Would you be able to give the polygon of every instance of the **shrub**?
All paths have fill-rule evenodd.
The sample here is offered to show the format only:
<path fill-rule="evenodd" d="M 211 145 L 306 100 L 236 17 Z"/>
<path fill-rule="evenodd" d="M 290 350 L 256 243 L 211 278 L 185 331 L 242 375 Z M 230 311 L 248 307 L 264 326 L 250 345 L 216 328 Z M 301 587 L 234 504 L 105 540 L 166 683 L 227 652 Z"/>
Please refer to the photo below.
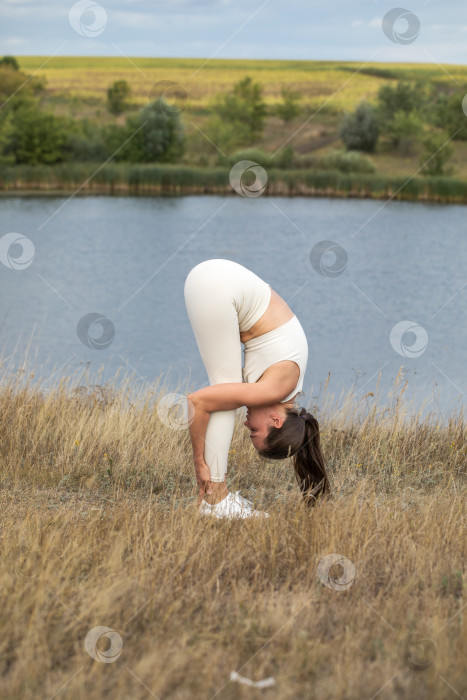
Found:
<path fill-rule="evenodd" d="M 285 123 L 289 122 L 301 113 L 301 109 L 298 103 L 300 98 L 300 94 L 285 86 L 281 88 L 282 102 L 275 107 L 275 112 Z"/>
<path fill-rule="evenodd" d="M 46 79 L 28 76 L 21 71 L 14 70 L 9 66 L 4 64 L 0 69 L 0 104 L 4 110 L 7 106 L 9 109 L 18 106 L 24 102 L 29 103 L 32 96 L 42 92 L 45 87 Z"/>
<path fill-rule="evenodd" d="M 12 136 L 14 131 L 13 118 L 13 114 L 12 110 L 0 110 L 0 164 L 15 164 L 15 155 L 10 151 L 8 154 L 8 145 Z"/>
<path fill-rule="evenodd" d="M 408 113 L 401 110 L 393 114 L 393 119 L 385 124 L 384 131 L 388 137 L 390 144 L 406 154 L 411 152 L 414 141 L 424 133 L 424 122 L 415 110 Z"/>
<path fill-rule="evenodd" d="M 46 113 L 40 111 L 35 103 L 22 103 L 14 112 L 13 127 L 4 148 L 4 156 L 14 156 L 16 163 L 32 164 L 41 163 L 50 164 L 66 160 L 70 125 L 69 120 Z"/>
<path fill-rule="evenodd" d="M 107 105 L 110 112 L 116 115 L 120 114 L 128 108 L 127 98 L 131 91 L 131 89 L 126 80 L 120 80 L 114 82 L 112 86 L 107 91 Z"/>
<path fill-rule="evenodd" d="M 217 160 L 218 165 L 226 166 L 231 168 L 236 163 L 243 160 L 249 160 L 257 163 L 266 169 L 271 169 L 275 168 L 284 169 L 288 168 L 292 165 L 294 158 L 294 152 L 292 146 L 287 146 L 279 151 L 279 153 L 275 156 L 261 149 L 257 148 L 244 149 L 237 151 L 231 155 L 227 156 L 220 156 Z"/>
<path fill-rule="evenodd" d="M 273 157 L 272 163 L 274 167 L 282 168 L 286 169 L 291 167 L 294 163 L 295 159 L 295 153 L 293 148 L 290 144 L 281 149 L 278 154 Z"/>
<path fill-rule="evenodd" d="M 422 142 L 425 150 L 420 157 L 420 165 L 423 165 L 421 172 L 424 175 L 440 176 L 441 175 L 449 175 L 453 172 L 453 168 L 447 168 L 446 164 L 453 153 L 453 146 L 448 142 L 449 136 L 446 132 L 429 134 Z"/>
<path fill-rule="evenodd" d="M 255 162 L 262 166 L 264 168 L 271 168 L 273 164 L 272 155 L 258 148 L 251 148 L 249 149 L 245 149 L 239 150 L 228 156 L 222 157 L 221 155 L 218 160 L 218 164 L 231 167 L 236 163 L 243 160 L 247 160 Z"/>
<path fill-rule="evenodd" d="M 246 127 L 249 138 L 252 140 L 261 136 L 264 128 L 264 122 L 267 112 L 266 105 L 262 99 L 262 86 L 258 83 L 254 83 L 251 77 L 248 76 L 234 85 L 233 93 L 224 97 L 219 106 L 219 116 L 225 120 L 239 125 L 242 124 Z"/>
<path fill-rule="evenodd" d="M 4 67 L 3 66 L 12 68 L 13 70 L 18 71 L 19 69 L 19 65 L 15 57 L 11 56 L 3 56 L 0 60 L 0 67 Z"/>
<path fill-rule="evenodd" d="M 109 155 L 113 155 L 117 161 L 123 160 L 136 163 L 155 162 L 171 162 L 180 157 L 184 151 L 185 139 L 183 125 L 178 111 L 171 111 L 163 98 L 157 98 L 155 101 L 145 107 L 136 115 L 129 116 L 124 127 L 110 126 L 104 132 L 106 145 Z"/>
<path fill-rule="evenodd" d="M 317 168 L 319 163 L 320 159 L 317 155 L 310 153 L 299 155 L 294 155 L 293 166 L 299 169 L 313 169 Z"/>
<path fill-rule="evenodd" d="M 235 84 L 232 93 L 216 98 L 214 105 L 215 115 L 210 121 L 209 128 L 210 138 L 217 147 L 229 152 L 240 146 L 247 146 L 262 136 L 267 109 L 266 105 L 262 99 L 262 86 L 258 83 L 254 83 L 249 76 Z"/>
<path fill-rule="evenodd" d="M 433 125 L 449 131 L 449 134 L 455 134 L 454 140 L 467 140 L 467 117 L 464 111 L 463 105 L 463 101 L 467 92 L 467 85 L 461 91 L 457 90 L 450 95 L 441 94 L 437 96 L 435 105 L 433 110 L 432 121 Z"/>
<path fill-rule="evenodd" d="M 106 159 L 106 152 L 102 130 L 95 123 L 91 123 L 87 117 L 86 119 L 73 121 L 73 131 L 69 134 L 68 147 L 69 159 L 75 161 L 83 162 L 84 161 L 101 161 Z"/>
<path fill-rule="evenodd" d="M 399 81 L 395 87 L 389 85 L 385 85 L 381 87 L 378 93 L 378 107 L 377 109 L 379 121 L 382 125 L 393 120 L 395 113 L 402 112 L 407 115 L 414 112 L 422 114 L 427 102 L 427 98 L 425 84 L 419 81 L 414 83 L 406 81 Z"/>
<path fill-rule="evenodd" d="M 339 134 L 348 150 L 358 150 L 370 152 L 374 151 L 378 139 L 379 131 L 378 119 L 375 110 L 368 102 L 362 101 L 353 114 L 346 113 L 340 128 Z"/>
<path fill-rule="evenodd" d="M 344 173 L 354 172 L 367 173 L 375 173 L 376 167 L 369 157 L 357 151 L 344 152 L 346 151 L 335 149 L 318 160 L 317 167 L 329 170 L 337 170 Z"/>

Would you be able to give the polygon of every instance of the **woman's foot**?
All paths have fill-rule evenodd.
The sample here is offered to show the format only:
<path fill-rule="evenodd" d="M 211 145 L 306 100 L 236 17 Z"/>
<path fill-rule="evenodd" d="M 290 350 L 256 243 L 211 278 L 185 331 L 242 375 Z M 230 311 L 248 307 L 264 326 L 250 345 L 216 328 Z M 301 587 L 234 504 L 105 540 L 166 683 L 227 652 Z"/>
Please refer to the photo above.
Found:
<path fill-rule="evenodd" d="M 204 515 L 209 515 L 218 518 L 241 518 L 241 519 L 253 517 L 269 517 L 268 513 L 261 511 L 255 510 L 252 503 L 240 495 L 239 490 L 234 494 L 230 493 L 223 499 L 214 505 L 210 505 L 203 500 L 199 508 L 199 512 Z"/>

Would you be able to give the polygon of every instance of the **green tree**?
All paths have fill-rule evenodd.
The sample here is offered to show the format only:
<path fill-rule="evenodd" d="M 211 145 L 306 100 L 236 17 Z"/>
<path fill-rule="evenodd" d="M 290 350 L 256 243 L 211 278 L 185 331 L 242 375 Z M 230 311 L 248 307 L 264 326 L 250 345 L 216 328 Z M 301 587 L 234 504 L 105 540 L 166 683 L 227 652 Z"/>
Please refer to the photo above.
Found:
<path fill-rule="evenodd" d="M 0 65 L 0 109 L 11 108 L 24 102 L 28 102 L 31 97 L 38 94 L 44 90 L 46 83 L 46 78 L 41 78 L 29 77 L 21 71 L 13 70 L 8 64 Z"/>
<path fill-rule="evenodd" d="M 111 87 L 108 88 L 107 93 L 107 105 L 110 112 L 116 115 L 121 114 L 128 106 L 127 99 L 131 92 L 131 89 L 126 80 L 120 80 L 114 82 Z"/>
<path fill-rule="evenodd" d="M 117 127 L 113 125 L 105 131 L 106 144 L 109 154 L 115 154 L 115 160 L 119 161 L 142 162 L 174 162 L 184 153 L 185 141 L 184 129 L 179 111 L 173 111 L 161 97 L 143 108 L 137 115 L 128 116 L 124 127 Z"/>
<path fill-rule="evenodd" d="M 427 101 L 426 87 L 425 84 L 419 81 L 414 83 L 405 81 L 399 81 L 395 87 L 388 85 L 382 86 L 378 92 L 378 115 L 381 126 L 392 121 L 395 113 L 402 112 L 405 114 L 416 113 L 422 114 Z"/>
<path fill-rule="evenodd" d="M 13 127 L 4 149 L 4 157 L 13 155 L 16 163 L 34 164 L 41 163 L 50 164 L 65 160 L 67 156 L 69 132 L 69 121 L 64 118 L 41 112 L 33 101 L 20 104 L 12 113 L 14 117 L 12 121 Z"/>
<path fill-rule="evenodd" d="M 3 56 L 0 60 L 0 67 L 4 67 L 7 66 L 12 68 L 13 70 L 18 71 L 19 69 L 19 65 L 15 57 L 11 56 Z"/>
<path fill-rule="evenodd" d="M 217 97 L 214 106 L 215 116 L 210 120 L 209 131 L 215 144 L 230 152 L 237 147 L 250 145 L 262 136 L 267 112 L 267 108 L 262 98 L 262 86 L 258 83 L 254 83 L 251 77 L 248 76 L 235 84 L 232 93 Z"/>
<path fill-rule="evenodd" d="M 298 103 L 300 98 L 299 93 L 294 91 L 286 86 L 281 89 L 282 102 L 277 105 L 275 109 L 276 114 L 286 123 L 289 122 L 301 113 L 301 109 Z"/>
<path fill-rule="evenodd" d="M 362 101 L 358 106 L 353 114 L 349 113 L 345 114 L 339 130 L 339 134 L 348 150 L 359 150 L 369 152 L 374 151 L 377 143 L 379 132 L 379 125 L 376 111 L 369 103 Z"/>
<path fill-rule="evenodd" d="M 424 150 L 420 157 L 420 165 L 423 165 L 421 172 L 424 175 L 432 175 L 436 176 L 453 174 L 453 167 L 447 168 L 446 164 L 453 153 L 453 147 L 449 141 L 449 134 L 446 132 L 433 132 L 426 137 L 422 142 Z"/>
<path fill-rule="evenodd" d="M 436 100 L 434 106 L 431 120 L 434 126 L 439 127 L 449 132 L 450 135 L 455 134 L 454 140 L 467 140 L 467 98 L 465 98 L 467 91 L 467 85 L 463 89 L 455 91 L 449 94 L 443 93 L 436 95 Z"/>
<path fill-rule="evenodd" d="M 79 162 L 88 161 L 96 161 L 103 162 L 108 155 L 105 146 L 105 141 L 103 135 L 103 130 L 97 126 L 95 122 L 90 121 L 88 117 L 81 120 L 73 120 L 70 130 L 68 143 L 69 157 L 70 160 Z"/>
<path fill-rule="evenodd" d="M 386 123 L 384 128 L 384 132 L 388 137 L 391 145 L 406 154 L 411 153 L 414 142 L 419 136 L 424 134 L 424 123 L 416 110 L 408 113 L 401 110 L 395 113 L 391 121 Z"/>
<path fill-rule="evenodd" d="M 0 110 L 0 164 L 15 164 L 15 156 L 12 152 L 8 152 L 8 146 L 12 137 L 14 129 L 13 120 L 13 110 Z"/>

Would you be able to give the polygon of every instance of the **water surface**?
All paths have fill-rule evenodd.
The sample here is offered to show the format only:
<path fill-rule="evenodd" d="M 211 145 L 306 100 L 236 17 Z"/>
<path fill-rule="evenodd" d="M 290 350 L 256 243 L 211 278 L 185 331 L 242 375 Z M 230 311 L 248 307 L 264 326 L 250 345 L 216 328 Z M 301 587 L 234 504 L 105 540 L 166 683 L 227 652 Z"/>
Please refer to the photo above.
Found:
<path fill-rule="evenodd" d="M 381 401 L 391 401 L 390 392 L 400 367 L 409 382 L 405 396 L 419 409 L 446 417 L 449 411 L 463 403 L 466 389 L 466 278 L 467 243 L 465 206 L 319 198 L 248 198 L 215 196 L 147 197 L 76 196 L 70 199 L 52 196 L 13 196 L 0 198 L 1 236 L 13 232 L 27 236 L 34 245 L 34 261 L 19 271 L 0 262 L 0 348 L 11 373 L 20 367 L 26 349 L 38 376 L 53 379 L 88 368 L 88 382 L 98 377 L 100 384 L 115 377 L 117 370 L 151 386 L 161 373 L 175 392 L 178 383 L 188 379 L 192 389 L 206 385 L 207 379 L 185 309 L 183 294 L 184 279 L 192 267 L 206 258 L 226 258 L 241 263 L 263 278 L 286 300 L 303 325 L 309 344 L 309 359 L 301 405 L 320 406 L 324 385 L 329 376 L 328 390 L 338 397 L 352 387 L 360 398 L 376 389 L 378 378 Z M 77 334 L 78 321 L 91 312 L 108 318 L 116 331 L 106 348 L 87 347 Z M 398 352 L 390 340 L 391 329 L 405 320 L 414 324 L 400 339 Z M 328 240 L 336 247 L 321 254 L 321 275 L 316 244 Z M 102 326 L 94 325 L 90 332 L 90 344 L 102 334 Z M 11 261 L 22 252 L 18 243 L 10 248 Z M 332 276 L 333 265 L 341 268 Z"/>

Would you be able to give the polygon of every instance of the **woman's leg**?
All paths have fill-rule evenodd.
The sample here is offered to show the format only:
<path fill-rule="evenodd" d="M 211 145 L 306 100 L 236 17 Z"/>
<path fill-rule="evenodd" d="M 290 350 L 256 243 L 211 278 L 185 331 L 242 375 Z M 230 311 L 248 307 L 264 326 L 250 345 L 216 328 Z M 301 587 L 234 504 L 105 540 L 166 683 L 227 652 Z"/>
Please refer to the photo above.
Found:
<path fill-rule="evenodd" d="M 242 382 L 242 354 L 237 311 L 235 305 L 235 287 L 234 280 L 225 276 L 225 267 L 217 268 L 214 261 L 205 261 L 191 270 L 186 279 L 184 290 L 185 301 L 188 315 L 203 362 L 211 385 L 228 382 Z M 204 459 L 210 469 L 212 482 L 224 482 L 226 474 L 229 450 L 234 430 L 236 411 L 235 410 L 213 412 L 210 416 L 206 433 Z"/>

